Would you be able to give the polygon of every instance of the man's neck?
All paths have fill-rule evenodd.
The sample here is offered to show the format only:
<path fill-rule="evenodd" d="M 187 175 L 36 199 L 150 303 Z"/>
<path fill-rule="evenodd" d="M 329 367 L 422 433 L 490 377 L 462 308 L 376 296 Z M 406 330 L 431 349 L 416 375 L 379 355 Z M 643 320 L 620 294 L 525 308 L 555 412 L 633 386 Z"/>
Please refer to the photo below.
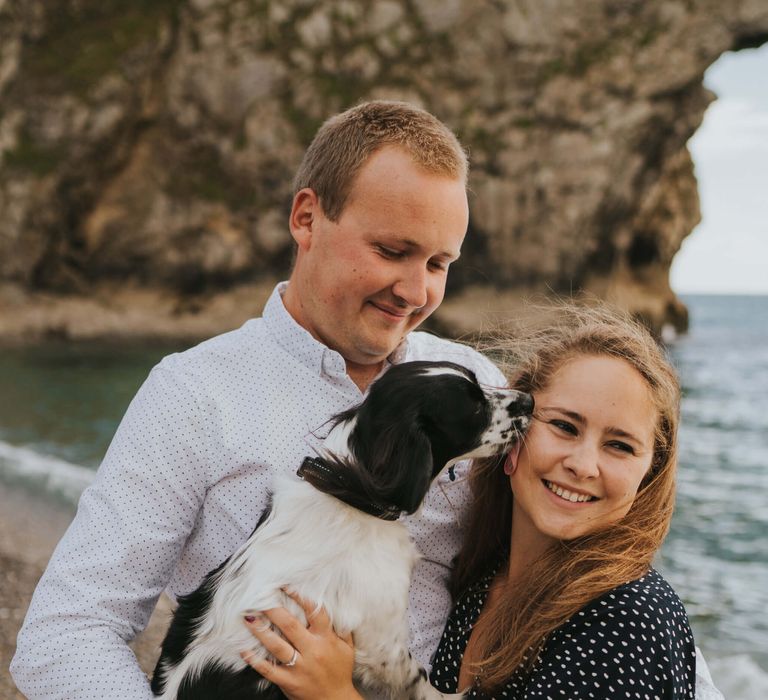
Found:
<path fill-rule="evenodd" d="M 383 366 L 383 361 L 372 365 L 366 365 L 356 364 L 346 360 L 347 374 L 358 387 L 361 392 L 365 392 L 368 387 L 381 371 Z"/>

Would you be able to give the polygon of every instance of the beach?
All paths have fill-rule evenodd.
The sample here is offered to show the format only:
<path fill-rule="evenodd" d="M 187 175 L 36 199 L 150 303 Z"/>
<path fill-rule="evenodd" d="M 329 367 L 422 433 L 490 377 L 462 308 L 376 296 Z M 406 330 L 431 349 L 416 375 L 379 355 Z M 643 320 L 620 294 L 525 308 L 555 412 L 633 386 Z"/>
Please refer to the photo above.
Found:
<path fill-rule="evenodd" d="M 22 623 L 35 587 L 53 550 L 69 524 L 74 514 L 71 508 L 42 502 L 23 489 L 0 484 L 0 700 L 15 700 L 24 698 L 13 683 L 8 668 L 15 651 L 17 633 Z M 171 609 L 170 600 L 164 595 L 160 600 L 147 629 L 131 644 L 143 670 L 149 674 L 154 667 Z"/>

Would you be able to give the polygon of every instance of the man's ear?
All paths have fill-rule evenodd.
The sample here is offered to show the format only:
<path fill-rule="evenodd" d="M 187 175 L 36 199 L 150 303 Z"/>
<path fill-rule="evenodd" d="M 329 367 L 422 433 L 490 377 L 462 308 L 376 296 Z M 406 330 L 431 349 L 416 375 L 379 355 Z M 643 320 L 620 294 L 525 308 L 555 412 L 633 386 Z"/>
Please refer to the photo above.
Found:
<path fill-rule="evenodd" d="M 295 194 L 289 219 L 289 226 L 292 236 L 301 250 L 306 250 L 310 249 L 315 224 L 322 212 L 317 194 L 310 188 L 304 188 Z"/>

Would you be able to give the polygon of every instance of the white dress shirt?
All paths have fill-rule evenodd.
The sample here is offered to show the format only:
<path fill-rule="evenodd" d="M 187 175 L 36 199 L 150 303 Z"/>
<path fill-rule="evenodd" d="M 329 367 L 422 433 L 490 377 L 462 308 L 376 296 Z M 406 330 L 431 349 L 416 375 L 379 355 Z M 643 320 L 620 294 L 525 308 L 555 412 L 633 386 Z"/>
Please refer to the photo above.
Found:
<path fill-rule="evenodd" d="M 274 473 L 297 470 L 305 456 L 314 454 L 328 431 L 328 418 L 360 401 L 363 395 L 347 374 L 343 356 L 319 343 L 287 313 L 280 297 L 286 283 L 275 288 L 262 317 L 182 353 L 168 356 L 154 368 L 130 405 L 91 486 L 82 495 L 76 517 L 56 549 L 37 588 L 19 637 L 11 670 L 18 687 L 31 699 L 93 699 L 148 700 L 154 696 L 127 643 L 143 630 L 163 589 L 173 597 L 187 593 L 247 539 L 264 508 Z M 411 594 L 412 651 L 425 667 L 437 646 L 452 602 L 444 584 L 460 541 L 459 525 L 467 497 L 464 465 L 438 477 L 421 511 L 407 522 L 423 558 L 416 568 Z M 484 385 L 503 386 L 504 377 L 489 361 L 470 348 L 416 331 L 389 357 L 391 363 L 414 360 L 450 360 L 472 369 Z"/>

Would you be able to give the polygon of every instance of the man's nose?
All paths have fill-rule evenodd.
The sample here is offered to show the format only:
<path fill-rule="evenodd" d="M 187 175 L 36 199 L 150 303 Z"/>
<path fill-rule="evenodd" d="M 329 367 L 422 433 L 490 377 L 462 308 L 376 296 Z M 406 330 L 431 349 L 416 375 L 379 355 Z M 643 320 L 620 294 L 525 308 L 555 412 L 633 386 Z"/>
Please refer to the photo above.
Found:
<path fill-rule="evenodd" d="M 420 308 L 425 306 L 428 300 L 427 281 L 427 271 L 420 266 L 410 266 L 407 271 L 404 270 L 400 278 L 393 286 L 393 293 L 405 303 L 408 307 Z"/>

